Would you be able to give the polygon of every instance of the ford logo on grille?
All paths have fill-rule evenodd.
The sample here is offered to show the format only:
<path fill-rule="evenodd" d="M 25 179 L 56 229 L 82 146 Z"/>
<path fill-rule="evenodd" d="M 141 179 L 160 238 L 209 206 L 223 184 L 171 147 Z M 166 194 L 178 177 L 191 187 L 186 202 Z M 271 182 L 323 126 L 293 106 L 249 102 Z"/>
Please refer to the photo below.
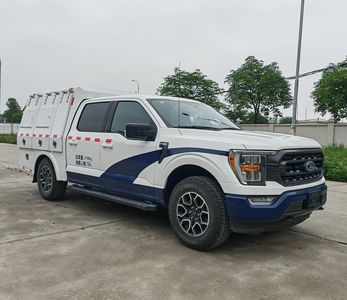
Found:
<path fill-rule="evenodd" d="M 307 161 L 304 165 L 304 166 L 306 170 L 306 171 L 311 172 L 316 170 L 317 168 L 316 164 L 315 162 L 310 160 L 311 161 Z"/>

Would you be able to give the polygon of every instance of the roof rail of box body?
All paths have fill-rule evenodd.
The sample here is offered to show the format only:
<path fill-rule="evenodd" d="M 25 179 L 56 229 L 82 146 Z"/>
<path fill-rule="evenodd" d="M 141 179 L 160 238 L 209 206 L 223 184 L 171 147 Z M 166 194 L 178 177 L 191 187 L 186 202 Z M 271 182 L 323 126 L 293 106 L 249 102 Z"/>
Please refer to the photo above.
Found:
<path fill-rule="evenodd" d="M 35 92 L 29 95 L 29 98 L 27 104 L 33 99 L 38 98 L 45 96 L 68 94 L 72 93 L 80 99 L 83 98 L 83 99 L 90 98 L 98 97 L 113 96 L 118 96 L 116 95 L 102 92 L 86 90 L 80 87 L 72 87 L 68 88 L 64 88 L 55 90 L 39 92 Z M 82 97 L 85 96 L 85 98 Z"/>

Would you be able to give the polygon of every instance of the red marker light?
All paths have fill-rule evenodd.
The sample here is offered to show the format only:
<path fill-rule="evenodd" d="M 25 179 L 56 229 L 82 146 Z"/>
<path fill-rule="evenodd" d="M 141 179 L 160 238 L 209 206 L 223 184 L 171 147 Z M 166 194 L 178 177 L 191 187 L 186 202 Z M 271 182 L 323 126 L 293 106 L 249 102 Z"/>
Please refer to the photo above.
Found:
<path fill-rule="evenodd" d="M 76 140 L 80 141 L 82 139 L 80 138 L 82 137 L 78 136 L 77 135 Z"/>
<path fill-rule="evenodd" d="M 53 138 L 57 138 L 58 136 L 59 135 L 55 134 L 54 133 Z"/>
<path fill-rule="evenodd" d="M 94 141 L 96 142 L 100 142 L 100 138 L 95 138 Z"/>
<path fill-rule="evenodd" d="M 107 143 L 111 143 L 112 141 L 113 140 L 109 138 L 104 141 Z"/>
<path fill-rule="evenodd" d="M 47 134 L 46 133 L 45 138 L 49 138 L 49 134 Z"/>
<path fill-rule="evenodd" d="M 72 140 L 72 136 L 68 136 L 68 140 Z"/>

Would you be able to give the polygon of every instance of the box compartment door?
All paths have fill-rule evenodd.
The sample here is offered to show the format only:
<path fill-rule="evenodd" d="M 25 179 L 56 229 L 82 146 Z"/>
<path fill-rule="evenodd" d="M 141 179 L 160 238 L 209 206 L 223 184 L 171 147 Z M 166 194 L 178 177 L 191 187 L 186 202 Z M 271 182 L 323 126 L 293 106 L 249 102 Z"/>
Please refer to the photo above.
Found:
<path fill-rule="evenodd" d="M 29 98 L 25 107 L 24 112 L 17 136 L 17 144 L 19 148 L 32 149 L 33 145 L 33 134 L 40 105 L 40 101 L 41 95 L 33 94 Z"/>
<path fill-rule="evenodd" d="M 49 144 L 50 137 L 50 133 L 53 120 L 55 114 L 56 106 L 54 102 L 54 96 L 50 93 L 46 93 L 48 94 L 43 95 L 41 102 L 40 108 L 38 114 L 34 131 L 33 144 L 33 149 L 43 150 L 48 151 L 50 147 L 50 142 Z"/>
<path fill-rule="evenodd" d="M 73 104 L 74 98 L 74 93 L 70 90 L 66 90 L 68 91 L 57 92 L 56 97 L 56 107 L 55 116 L 51 128 L 50 137 L 51 135 L 50 142 L 50 150 L 54 152 L 63 152 L 63 137 L 66 124 L 70 109 L 71 105 Z"/>

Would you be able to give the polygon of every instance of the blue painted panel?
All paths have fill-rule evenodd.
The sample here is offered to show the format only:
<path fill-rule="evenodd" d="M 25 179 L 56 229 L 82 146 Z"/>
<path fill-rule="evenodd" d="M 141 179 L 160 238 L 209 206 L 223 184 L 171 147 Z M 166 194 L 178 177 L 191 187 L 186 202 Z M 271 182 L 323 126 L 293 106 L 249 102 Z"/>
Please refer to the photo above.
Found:
<path fill-rule="evenodd" d="M 229 217 L 236 220 L 245 221 L 274 221 L 280 219 L 287 209 L 293 202 L 298 201 L 304 201 L 308 199 L 309 193 L 317 191 L 321 192 L 327 189 L 326 185 L 324 184 L 316 187 L 287 192 L 286 192 L 279 196 L 279 197 L 275 203 L 271 205 L 252 205 L 248 200 L 248 196 L 242 195 L 226 195 L 225 199 Z"/>
<path fill-rule="evenodd" d="M 134 182 L 138 176 L 145 168 L 159 160 L 161 150 L 156 150 L 154 151 L 145 153 L 130 157 L 114 164 L 105 171 L 101 176 L 101 178 L 105 178 L 118 180 L 125 181 Z M 211 149 L 197 148 L 191 147 L 193 148 L 176 148 L 168 149 L 167 157 L 183 153 L 195 152 L 213 154 L 217 155 L 228 156 L 229 152 L 225 151 Z"/>
<path fill-rule="evenodd" d="M 68 178 L 69 181 L 107 192 L 116 194 L 124 197 L 136 199 L 143 201 L 146 200 L 165 205 L 164 200 L 163 189 L 140 185 L 133 183 L 142 171 L 149 166 L 159 160 L 161 150 L 156 150 L 150 152 L 144 153 L 127 158 L 114 164 L 105 171 L 100 177 L 96 177 L 72 172 L 67 172 Z M 217 155 L 228 156 L 229 152 L 225 151 L 211 149 L 197 148 L 185 148 L 173 148 L 168 150 L 167 157 L 178 154 L 193 152 L 213 154 Z"/>
<path fill-rule="evenodd" d="M 148 201 L 160 204 L 165 206 L 164 200 L 164 196 L 163 189 L 156 188 L 152 187 L 135 184 L 129 181 L 128 182 L 112 180 L 107 179 L 102 181 L 99 177 L 92 176 L 71 172 L 67 172 L 69 182 L 80 184 L 87 187 L 124 197 L 134 199 L 141 201 Z"/>

